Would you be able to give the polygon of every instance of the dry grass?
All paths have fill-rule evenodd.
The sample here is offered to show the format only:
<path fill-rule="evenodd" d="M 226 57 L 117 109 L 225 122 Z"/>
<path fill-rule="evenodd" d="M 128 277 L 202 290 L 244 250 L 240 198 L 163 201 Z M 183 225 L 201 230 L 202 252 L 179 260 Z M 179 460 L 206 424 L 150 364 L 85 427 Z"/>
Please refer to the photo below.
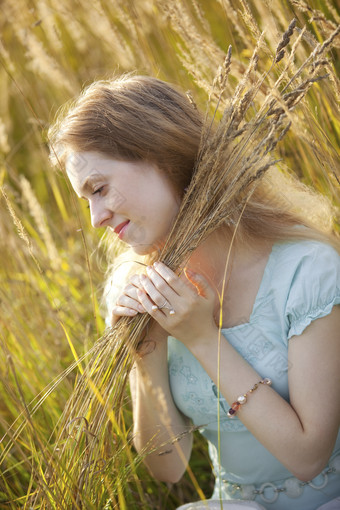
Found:
<path fill-rule="evenodd" d="M 197 498 L 198 484 L 209 495 L 211 480 L 207 461 L 201 466 L 202 454 L 195 454 L 191 463 L 198 482 L 187 477 L 176 489 L 152 482 L 132 449 L 130 436 L 131 416 L 124 388 L 133 353 L 148 319 L 122 320 L 114 331 L 105 333 L 98 305 L 103 266 L 97 247 L 100 235 L 91 231 L 87 212 L 77 204 L 64 178 L 48 170 L 47 151 L 41 136 L 57 108 L 80 90 L 81 84 L 110 75 L 112 70 L 145 72 L 176 83 L 191 91 L 198 105 L 209 104 L 208 115 L 216 114 L 217 135 L 202 145 L 200 163 L 181 210 L 174 233 L 161 256 L 170 267 L 179 268 L 194 248 L 222 221 L 227 207 L 234 211 L 234 223 L 244 202 L 235 200 L 235 196 L 247 197 L 250 183 L 270 167 L 275 159 L 284 157 L 286 172 L 298 175 L 301 181 L 316 188 L 336 204 L 339 199 L 337 148 L 340 136 L 338 109 L 339 83 L 337 75 L 339 36 L 334 36 L 340 19 L 334 3 L 317 1 L 189 1 L 107 2 L 35 0 L 29 6 L 21 0 L 5 0 L 0 28 L 0 149 L 1 153 L 0 180 L 2 191 L 0 231 L 2 260 L 1 277 L 1 338 L 2 358 L 0 369 L 3 397 L 0 405 L 1 453 L 0 507 L 8 508 L 106 508 L 173 508 L 186 501 Z M 203 183 L 206 193 L 220 186 L 214 201 L 199 200 Z M 191 225 L 193 207 L 199 220 Z M 295 16 L 296 28 L 287 29 Z M 198 440 L 197 453 L 203 449 L 203 442 Z M 281 142 L 289 124 L 291 129 Z M 231 44 L 233 55 L 227 54 Z M 328 78 L 317 82 L 326 73 Z"/>

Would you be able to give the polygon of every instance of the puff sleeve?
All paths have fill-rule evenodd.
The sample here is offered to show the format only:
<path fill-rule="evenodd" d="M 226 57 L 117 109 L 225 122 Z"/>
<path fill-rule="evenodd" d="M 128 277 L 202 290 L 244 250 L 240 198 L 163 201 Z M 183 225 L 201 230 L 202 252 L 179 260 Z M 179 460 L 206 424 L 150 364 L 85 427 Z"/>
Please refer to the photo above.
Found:
<path fill-rule="evenodd" d="M 331 312 L 334 305 L 340 304 L 340 255 L 329 245 L 319 242 L 307 243 L 305 252 L 300 259 L 296 266 L 286 304 L 286 319 L 288 323 L 288 339 L 295 335 L 300 335 L 304 330 L 313 320 L 326 316 Z"/>

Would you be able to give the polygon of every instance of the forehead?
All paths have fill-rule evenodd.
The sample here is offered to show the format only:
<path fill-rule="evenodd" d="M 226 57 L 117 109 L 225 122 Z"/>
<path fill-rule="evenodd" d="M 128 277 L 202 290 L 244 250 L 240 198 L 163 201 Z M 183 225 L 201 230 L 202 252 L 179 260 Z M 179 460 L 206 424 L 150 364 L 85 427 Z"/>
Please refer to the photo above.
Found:
<path fill-rule="evenodd" d="M 84 152 L 78 153 L 74 152 L 70 153 L 66 161 L 66 171 L 69 179 L 77 195 L 81 197 L 88 192 L 93 192 L 94 184 L 101 184 L 110 183 L 123 188 L 129 186 L 129 193 L 133 187 L 137 191 L 141 189 L 148 188 L 158 189 L 163 186 L 168 188 L 172 186 L 169 180 L 159 169 L 156 165 L 149 162 L 135 161 L 127 161 L 117 160 L 108 156 L 93 152 Z"/>
<path fill-rule="evenodd" d="M 106 159 L 95 153 L 81 153 L 71 152 L 67 158 L 65 168 L 66 166 L 66 172 L 71 183 L 75 190 L 78 194 L 91 187 L 93 183 L 106 176 L 110 171 L 110 164 L 112 164 L 111 159 Z"/>
<path fill-rule="evenodd" d="M 89 153 L 83 152 L 81 153 L 73 152 L 68 155 L 66 162 L 66 170 L 69 177 L 76 178 L 80 178 L 85 176 L 96 175 L 103 173 L 108 169 L 110 162 L 109 158 L 104 158 L 100 155 L 95 153 Z"/>

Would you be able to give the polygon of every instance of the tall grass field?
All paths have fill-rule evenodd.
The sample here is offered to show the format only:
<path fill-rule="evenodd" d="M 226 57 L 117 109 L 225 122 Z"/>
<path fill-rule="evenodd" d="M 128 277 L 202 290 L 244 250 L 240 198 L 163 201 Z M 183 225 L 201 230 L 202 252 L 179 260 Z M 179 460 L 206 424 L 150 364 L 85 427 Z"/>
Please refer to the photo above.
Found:
<path fill-rule="evenodd" d="M 260 91 L 260 101 L 264 100 L 283 72 L 282 88 L 312 52 L 325 45 L 322 70 L 295 111 L 289 132 L 275 150 L 280 171 L 297 176 L 304 185 L 322 194 L 335 210 L 334 230 L 340 235 L 340 222 L 335 208 L 339 206 L 340 186 L 339 143 L 340 137 L 340 15 L 337 0 L 81 0 L 2 0 L 0 19 L 0 392 L 0 509 L 113 509 L 172 510 L 184 503 L 210 497 L 214 482 L 204 440 L 197 431 L 191 462 L 182 481 L 175 485 L 160 483 L 152 479 L 132 445 L 132 417 L 128 387 L 117 417 L 109 422 L 110 430 L 105 444 L 106 458 L 88 467 L 87 476 L 91 476 L 91 489 L 85 501 L 71 494 L 71 504 L 51 494 L 43 499 L 34 497 L 50 484 L 46 467 L 59 431 L 62 412 L 90 359 L 86 354 L 105 331 L 105 310 L 101 301 L 108 258 L 102 238 L 105 231 L 92 229 L 88 208 L 75 195 L 62 170 L 56 170 L 50 165 L 47 131 L 60 107 L 77 96 L 82 89 L 96 79 L 104 79 L 130 71 L 157 77 L 182 87 L 203 111 L 208 103 L 212 115 L 217 101 L 214 88 L 230 45 L 232 49 L 231 67 L 222 102 L 226 103 L 244 77 L 252 84 L 253 73 L 245 74 L 256 46 L 259 54 L 256 73 L 264 74 L 270 69 L 280 41 L 294 18 L 297 25 Z M 66 486 L 73 473 L 66 472 L 63 482 Z M 78 441 L 70 430 L 67 442 Z"/>

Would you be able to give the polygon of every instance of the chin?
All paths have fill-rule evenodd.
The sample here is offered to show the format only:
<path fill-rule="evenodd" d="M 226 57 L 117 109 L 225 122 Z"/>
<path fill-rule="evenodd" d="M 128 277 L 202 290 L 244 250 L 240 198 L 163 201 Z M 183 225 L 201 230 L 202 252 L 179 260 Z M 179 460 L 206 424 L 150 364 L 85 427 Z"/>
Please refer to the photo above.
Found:
<path fill-rule="evenodd" d="M 146 243 L 140 242 L 133 242 L 128 239 L 126 241 L 134 252 L 139 255 L 149 255 L 153 253 L 157 253 L 160 254 L 165 244 L 163 236 L 160 241 L 158 238 L 151 238 L 149 244 L 145 238 L 142 240 L 147 242 Z"/>
<path fill-rule="evenodd" d="M 155 244 L 141 244 L 131 245 L 132 250 L 137 254 L 140 255 L 150 255 L 153 253 L 158 253 L 158 256 L 159 255 L 163 248 L 165 243 L 163 242 L 158 242 Z"/>

